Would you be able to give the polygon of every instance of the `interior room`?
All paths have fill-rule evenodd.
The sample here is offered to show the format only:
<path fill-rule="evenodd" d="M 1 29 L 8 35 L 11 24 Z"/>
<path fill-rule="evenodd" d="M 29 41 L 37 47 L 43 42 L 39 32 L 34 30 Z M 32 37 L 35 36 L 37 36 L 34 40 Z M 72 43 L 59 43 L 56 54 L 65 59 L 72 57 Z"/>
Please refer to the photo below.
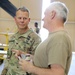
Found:
<path fill-rule="evenodd" d="M 75 12 L 74 5 L 75 7 L 74 3 L 75 5 L 75 0 L 45 0 L 47 1 L 43 0 L 0 0 L 0 49 L 5 50 L 7 50 L 8 46 L 8 41 L 13 34 L 17 31 L 17 28 L 15 22 L 14 23 L 15 12 L 17 8 L 25 6 L 26 7 L 30 10 L 30 17 L 31 19 L 29 24 L 29 28 L 32 28 L 33 30 L 35 29 L 34 24 L 36 22 L 38 23 L 40 30 L 39 36 L 40 36 L 43 42 L 46 38 L 48 34 L 47 30 L 43 29 L 43 25 L 42 20 L 45 8 L 50 2 L 56 1 L 60 1 L 65 3 L 69 10 L 68 20 L 65 26 L 65 28 L 69 33 L 71 37 L 72 47 L 72 52 L 73 52 L 71 65 L 70 70 L 68 75 L 74 75 L 75 73 L 74 69 L 75 65 L 75 18 L 74 14 L 75 16 Z M 4 66 L 3 62 L 0 66 L 0 70 L 1 72 Z M 3 61 L 5 59 L 4 57 Z M 1 57 L 0 59 L 2 59 Z"/>

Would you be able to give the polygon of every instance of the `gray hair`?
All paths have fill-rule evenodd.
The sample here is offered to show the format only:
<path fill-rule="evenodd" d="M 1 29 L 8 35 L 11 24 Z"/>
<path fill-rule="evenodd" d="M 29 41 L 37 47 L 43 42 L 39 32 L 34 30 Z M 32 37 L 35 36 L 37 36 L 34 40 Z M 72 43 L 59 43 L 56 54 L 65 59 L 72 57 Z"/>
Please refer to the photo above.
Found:
<path fill-rule="evenodd" d="M 65 4 L 61 2 L 57 2 L 59 1 L 55 2 L 52 2 L 49 7 L 50 7 L 50 11 L 51 10 L 57 11 L 56 12 L 58 18 L 62 18 L 63 22 L 65 23 L 67 20 L 68 13 L 69 11 Z"/>
<path fill-rule="evenodd" d="M 20 10 L 24 12 L 28 12 L 28 15 L 30 13 L 28 9 L 25 7 L 21 7 L 17 9 L 16 12 Z"/>

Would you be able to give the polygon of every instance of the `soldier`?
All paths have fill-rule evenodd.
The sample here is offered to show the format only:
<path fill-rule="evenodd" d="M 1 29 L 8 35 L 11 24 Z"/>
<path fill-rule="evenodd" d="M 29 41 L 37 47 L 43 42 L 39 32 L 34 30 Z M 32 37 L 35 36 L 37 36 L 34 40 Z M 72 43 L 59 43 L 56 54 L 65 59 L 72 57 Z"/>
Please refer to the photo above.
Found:
<path fill-rule="evenodd" d="M 34 56 L 33 64 L 30 62 L 23 59 L 20 59 L 19 62 L 20 68 L 24 69 L 22 70 L 30 73 L 32 74 L 30 75 L 68 75 L 69 70 L 70 68 L 72 56 L 72 50 L 71 39 L 67 31 L 66 31 L 64 26 L 67 20 L 68 13 L 68 9 L 64 3 L 60 2 L 56 1 L 58 2 L 54 2 L 50 3 L 50 4 L 46 9 L 44 13 L 44 18 L 42 19 L 44 22 L 43 27 L 49 31 L 49 34 L 47 38 L 36 48 Z"/>
<path fill-rule="evenodd" d="M 40 29 L 38 26 L 38 23 L 36 21 L 34 24 L 35 27 L 35 31 L 38 35 L 40 31 Z"/>
<path fill-rule="evenodd" d="M 41 41 L 41 38 L 31 29 L 29 29 L 28 25 L 30 21 L 29 14 L 29 10 L 27 8 L 23 7 L 18 9 L 17 8 L 15 19 L 16 24 L 18 28 L 18 32 L 16 33 L 10 38 L 9 43 L 9 48 L 7 53 L 7 57 L 4 69 L 2 72 L 2 75 L 27 75 L 26 72 L 22 71 L 19 67 L 18 63 L 18 59 L 17 58 L 16 59 L 14 55 L 16 54 L 12 53 L 12 49 L 20 50 L 24 52 L 26 52 L 33 55 L 36 48 Z"/>

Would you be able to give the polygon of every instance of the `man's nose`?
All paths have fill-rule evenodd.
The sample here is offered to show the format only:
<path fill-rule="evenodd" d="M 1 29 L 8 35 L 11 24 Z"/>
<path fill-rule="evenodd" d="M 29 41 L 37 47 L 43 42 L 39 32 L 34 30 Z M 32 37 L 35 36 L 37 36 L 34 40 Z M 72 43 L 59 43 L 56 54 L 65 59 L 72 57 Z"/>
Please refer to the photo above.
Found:
<path fill-rule="evenodd" d="M 21 17 L 21 21 L 24 21 L 23 17 L 22 19 Z"/>

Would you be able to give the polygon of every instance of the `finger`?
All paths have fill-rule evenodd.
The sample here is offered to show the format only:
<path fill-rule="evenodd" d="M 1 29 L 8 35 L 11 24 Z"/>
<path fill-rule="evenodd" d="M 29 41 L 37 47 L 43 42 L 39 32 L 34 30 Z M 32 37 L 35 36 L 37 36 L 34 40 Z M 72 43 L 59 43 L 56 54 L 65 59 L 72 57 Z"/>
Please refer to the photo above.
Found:
<path fill-rule="evenodd" d="M 15 56 L 16 58 L 20 57 L 16 52 Z"/>
<path fill-rule="evenodd" d="M 20 65 L 19 68 L 22 68 L 20 69 L 24 70 L 23 66 Z"/>
<path fill-rule="evenodd" d="M 19 65 L 27 64 L 26 63 L 26 61 L 24 59 L 20 58 L 19 63 L 18 61 Z"/>
<path fill-rule="evenodd" d="M 19 59 L 19 60 L 20 65 L 23 61 L 23 59 L 18 57 Z"/>
<path fill-rule="evenodd" d="M 19 56 L 16 57 L 20 60 L 22 58 Z"/>
<path fill-rule="evenodd" d="M 12 52 L 17 52 L 17 50 L 13 49 L 12 48 Z"/>

